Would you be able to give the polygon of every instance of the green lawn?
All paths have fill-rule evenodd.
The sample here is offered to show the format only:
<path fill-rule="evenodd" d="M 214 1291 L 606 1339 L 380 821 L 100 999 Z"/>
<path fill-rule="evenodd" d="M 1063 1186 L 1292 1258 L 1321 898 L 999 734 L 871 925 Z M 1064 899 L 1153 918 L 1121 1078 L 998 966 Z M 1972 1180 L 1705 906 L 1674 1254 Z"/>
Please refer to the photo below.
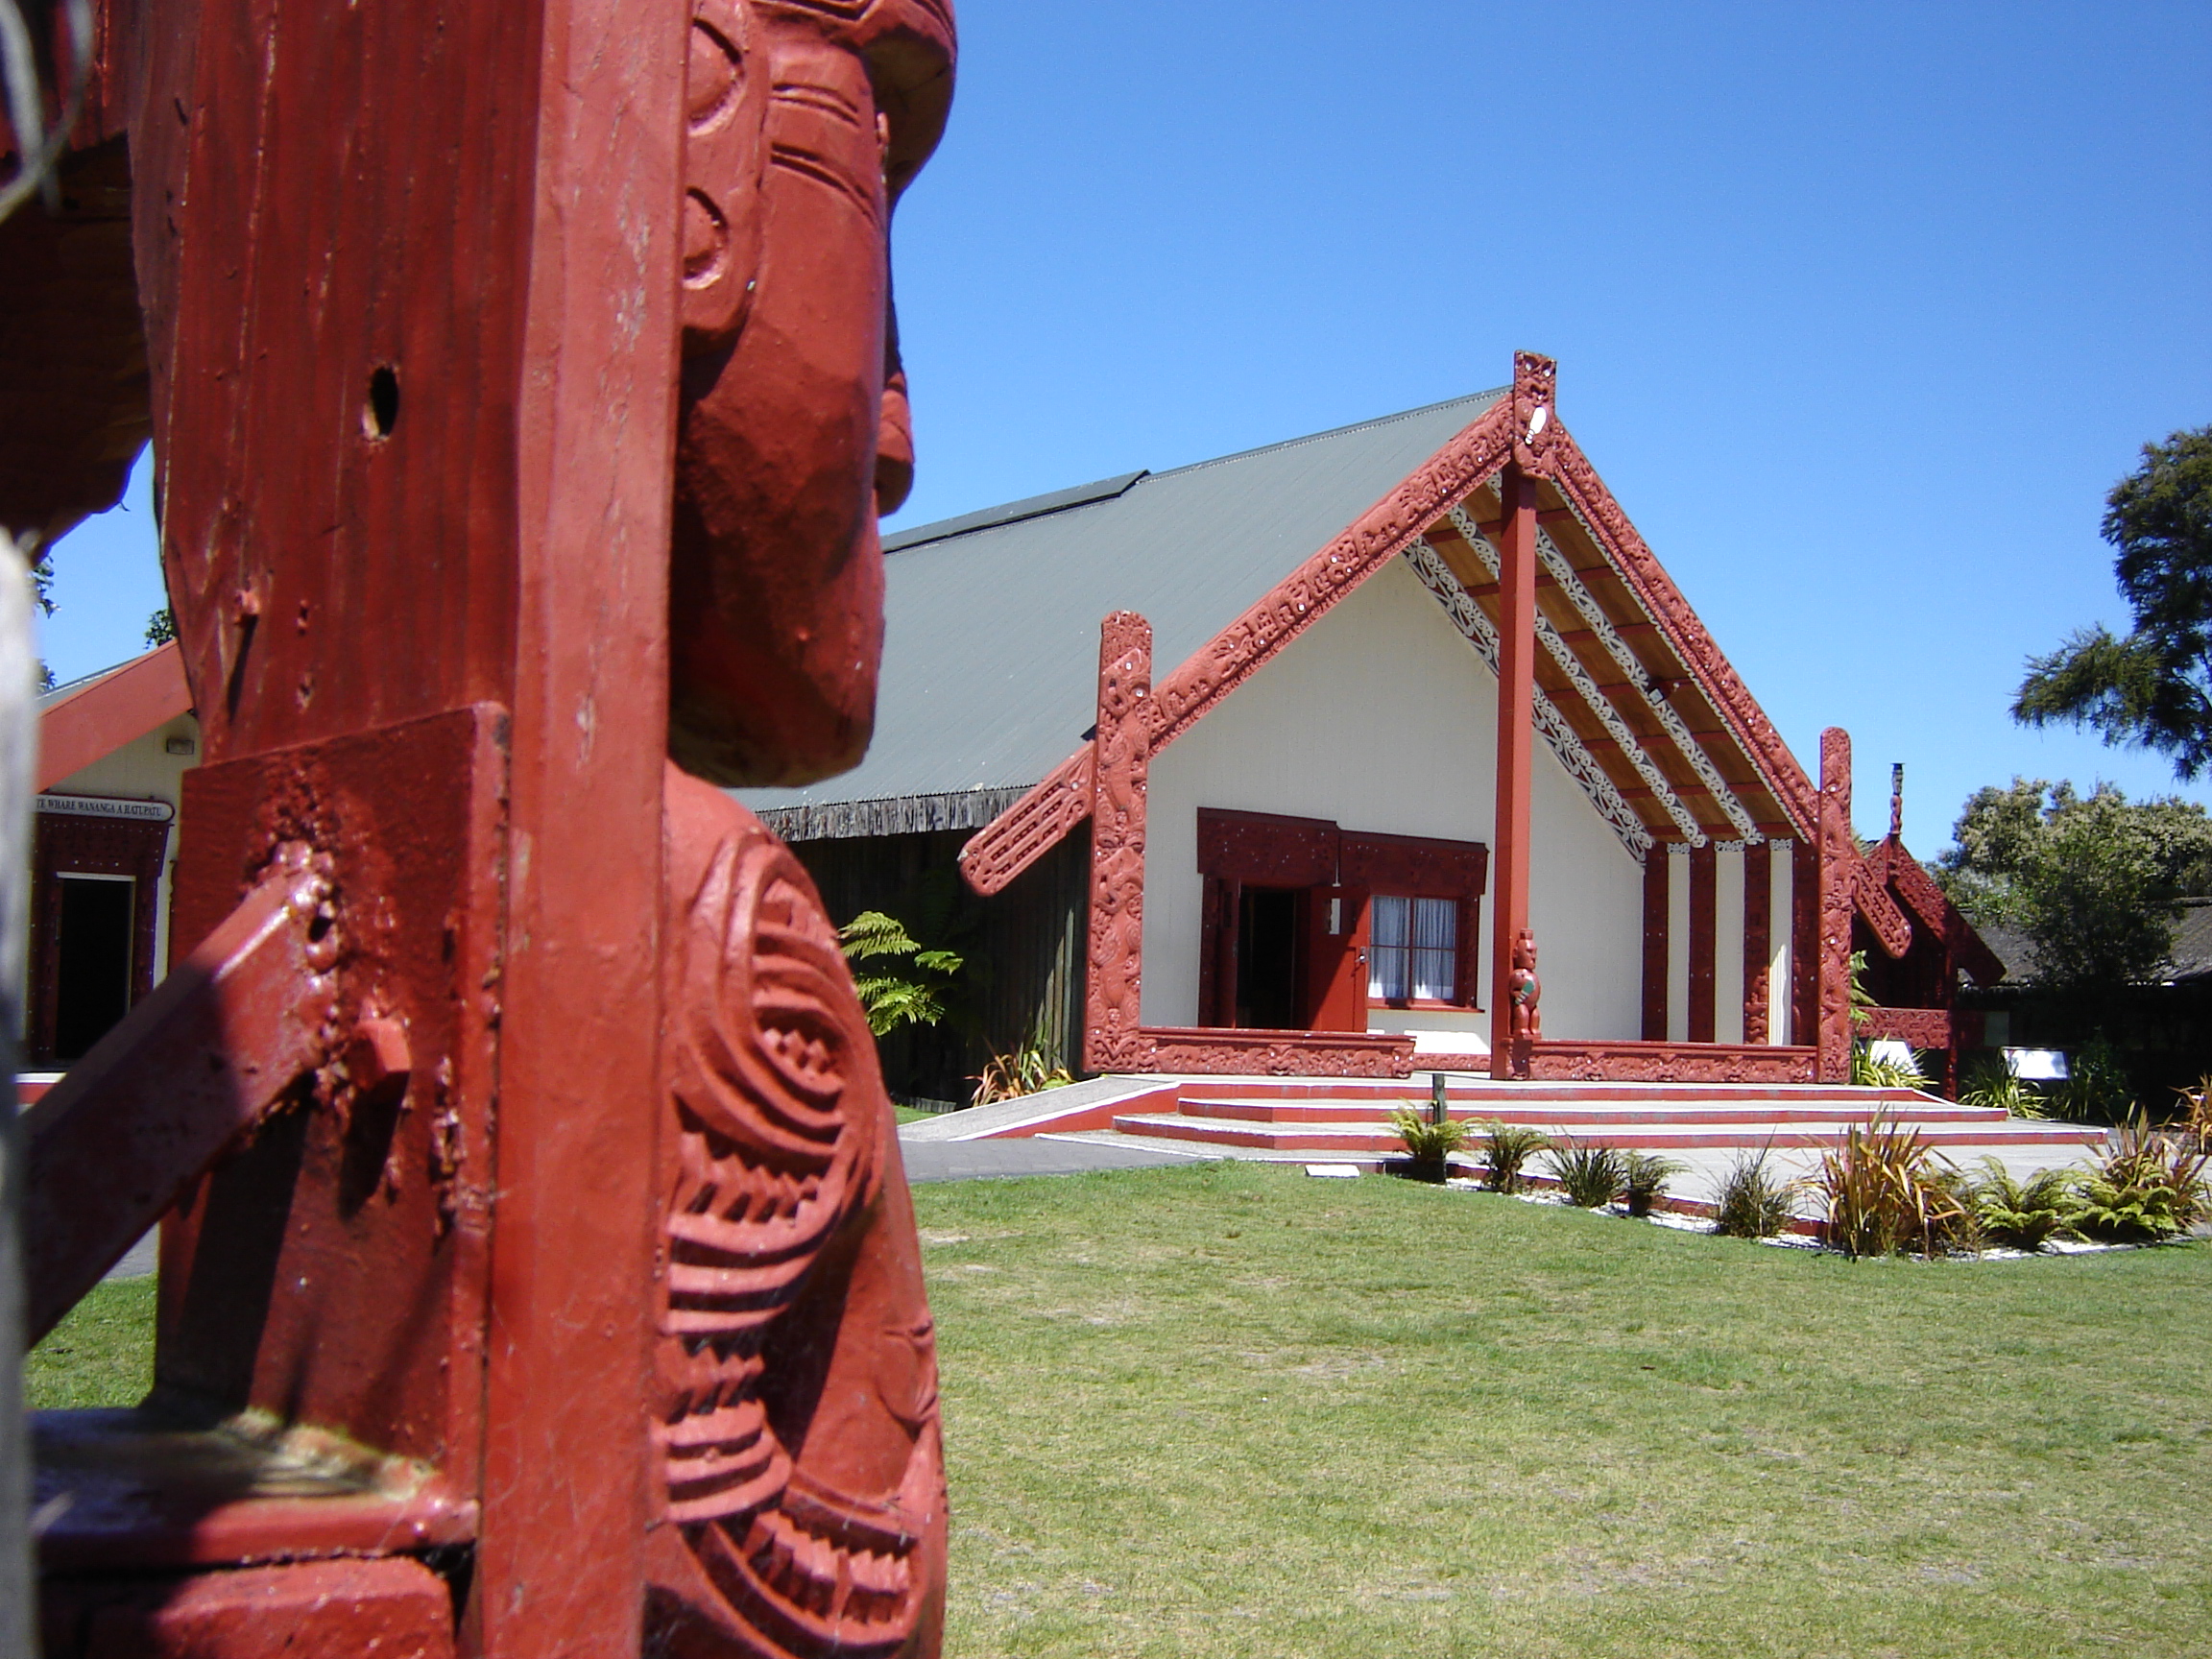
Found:
<path fill-rule="evenodd" d="M 1977 1263 L 1850 1262 L 1376 1178 L 1336 1183 L 1250 1165 L 1210 1165 L 1067 1179 L 933 1185 L 916 1190 L 942 1349 L 954 1516 L 948 1654 L 1359 1655 L 2202 1655 L 2212 1647 L 2212 1248 L 2200 1245 L 2046 1261 Z M 35 1403 L 128 1401 L 144 1385 L 149 1284 L 105 1286 L 32 1360 Z"/>
<path fill-rule="evenodd" d="M 916 1191 L 941 1339 L 953 1514 L 949 1654 L 1376 1655 L 2205 1655 L 2212 1645 L 2212 1248 L 2199 1245 L 2060 1260 L 1977 1263 L 1853 1262 L 1376 1178 L 1337 1183 L 1251 1165 L 1214 1165 L 1068 1179 L 926 1186 Z"/>

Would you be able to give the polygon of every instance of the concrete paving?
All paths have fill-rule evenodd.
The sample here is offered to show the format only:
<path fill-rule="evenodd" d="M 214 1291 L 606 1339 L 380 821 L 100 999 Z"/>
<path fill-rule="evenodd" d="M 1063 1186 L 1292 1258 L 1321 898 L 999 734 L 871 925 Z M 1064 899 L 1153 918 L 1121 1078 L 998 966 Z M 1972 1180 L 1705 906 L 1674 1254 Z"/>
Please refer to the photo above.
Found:
<path fill-rule="evenodd" d="M 1084 1138 L 1048 1136 L 1016 1139 L 950 1141 L 915 1139 L 906 1132 L 926 1125 L 913 1124 L 901 1131 L 902 1151 L 910 1184 L 978 1179 L 1065 1175 L 1200 1162 L 1223 1156 L 1219 1149 L 1130 1144 L 1110 1135 Z"/>

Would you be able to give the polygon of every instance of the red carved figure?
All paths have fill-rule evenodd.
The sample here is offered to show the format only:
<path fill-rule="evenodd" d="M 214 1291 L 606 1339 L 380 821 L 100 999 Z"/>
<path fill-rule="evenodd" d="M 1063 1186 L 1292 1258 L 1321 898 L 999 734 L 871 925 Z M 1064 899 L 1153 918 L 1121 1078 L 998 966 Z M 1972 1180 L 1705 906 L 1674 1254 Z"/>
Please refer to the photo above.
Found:
<path fill-rule="evenodd" d="M 1532 930 L 1522 929 L 1516 935 L 1508 979 L 1511 1007 L 1510 1034 L 1515 1043 L 1540 1041 L 1542 1037 L 1540 1008 L 1542 989 L 1537 971 L 1537 948 Z"/>
<path fill-rule="evenodd" d="M 904 500 L 913 469 L 910 423 L 889 298 L 888 228 L 895 201 L 935 145 L 950 102 L 953 45 L 950 0 L 697 0 L 689 36 L 684 231 L 684 359 L 670 592 L 671 754 L 689 770 L 726 784 L 809 781 L 855 764 L 869 740 L 882 627 L 877 516 Z"/>
<path fill-rule="evenodd" d="M 32 1241 L 52 1317 L 165 1207 L 155 1398 L 141 1412 L 56 1415 L 40 1431 L 49 1653 L 70 1659 L 108 1626 L 150 1653 L 351 1655 L 380 1643 L 429 1655 L 912 1656 L 938 1651 L 947 1525 L 932 1330 L 891 1113 L 831 926 L 792 856 L 716 784 L 819 777 L 854 762 L 869 740 L 882 617 L 877 515 L 904 496 L 913 452 L 888 286 L 889 214 L 943 128 L 955 57 L 950 0 L 521 0 L 496 7 L 307 0 L 111 9 L 102 68 L 101 178 L 126 189 L 144 332 L 99 358 L 147 362 L 166 573 L 207 762 L 189 776 L 173 927 L 187 959 L 53 1093 L 29 1140 L 57 1197 L 113 1168 L 100 1125 L 129 1122 L 136 1166 Z M 348 109 L 405 107 L 411 118 L 365 150 Z M 12 522 L 46 523 L 66 493 L 9 505 Z"/>

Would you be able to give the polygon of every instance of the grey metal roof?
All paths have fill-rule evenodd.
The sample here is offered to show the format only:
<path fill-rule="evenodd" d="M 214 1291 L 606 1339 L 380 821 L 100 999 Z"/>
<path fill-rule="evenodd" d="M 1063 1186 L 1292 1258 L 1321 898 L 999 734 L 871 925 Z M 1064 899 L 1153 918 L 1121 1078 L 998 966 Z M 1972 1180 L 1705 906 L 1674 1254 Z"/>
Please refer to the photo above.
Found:
<path fill-rule="evenodd" d="M 753 810 L 774 814 L 784 834 L 877 833 L 850 804 L 977 793 L 972 802 L 933 802 L 932 820 L 945 829 L 987 823 L 1013 791 L 1034 784 L 1076 748 L 1094 718 L 1099 619 L 1116 609 L 1137 610 L 1153 625 L 1155 678 L 1178 666 L 1307 558 L 1318 551 L 1499 398 L 1503 388 L 1172 470 L 1133 474 L 912 529 L 888 539 L 885 647 L 874 743 L 860 766 L 811 787 L 735 790 Z"/>

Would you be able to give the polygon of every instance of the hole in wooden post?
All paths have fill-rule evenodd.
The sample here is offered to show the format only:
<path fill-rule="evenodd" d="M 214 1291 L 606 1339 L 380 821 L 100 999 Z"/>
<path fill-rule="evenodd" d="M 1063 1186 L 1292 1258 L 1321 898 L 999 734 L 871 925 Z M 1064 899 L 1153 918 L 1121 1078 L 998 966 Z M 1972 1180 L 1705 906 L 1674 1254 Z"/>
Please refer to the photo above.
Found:
<path fill-rule="evenodd" d="M 399 405 L 399 388 L 396 370 L 387 364 L 374 368 L 370 380 L 368 403 L 365 413 L 365 428 L 372 438 L 381 439 L 390 436 L 397 422 Z"/>

